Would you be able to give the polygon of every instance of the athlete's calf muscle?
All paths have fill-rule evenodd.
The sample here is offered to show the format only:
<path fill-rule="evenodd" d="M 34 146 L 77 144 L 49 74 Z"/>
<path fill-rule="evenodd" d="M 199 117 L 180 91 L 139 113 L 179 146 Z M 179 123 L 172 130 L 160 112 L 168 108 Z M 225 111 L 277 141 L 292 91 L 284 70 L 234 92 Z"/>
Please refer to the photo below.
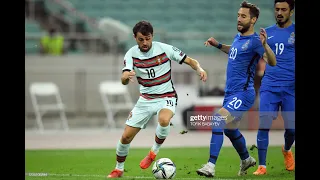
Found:
<path fill-rule="evenodd" d="M 120 140 L 122 144 L 127 144 L 131 143 L 131 142 L 135 136 L 140 130 L 140 128 L 133 127 L 126 125 L 126 126 L 122 135 L 121 140 Z"/>

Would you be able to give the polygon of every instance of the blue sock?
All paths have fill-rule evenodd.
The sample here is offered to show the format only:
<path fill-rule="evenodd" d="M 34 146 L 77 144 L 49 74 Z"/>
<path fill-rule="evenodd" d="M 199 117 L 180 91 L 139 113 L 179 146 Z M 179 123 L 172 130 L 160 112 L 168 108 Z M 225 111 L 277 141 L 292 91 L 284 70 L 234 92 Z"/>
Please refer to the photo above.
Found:
<path fill-rule="evenodd" d="M 266 166 L 267 148 L 268 150 L 269 140 L 269 129 L 271 128 L 273 119 L 274 118 L 273 114 L 268 112 L 266 115 L 264 111 L 259 117 L 259 129 L 257 135 L 257 144 L 259 161 L 259 165 L 260 165 Z"/>
<path fill-rule="evenodd" d="M 260 129 L 258 130 L 257 139 L 258 156 L 259 158 L 259 165 L 263 165 L 266 166 L 266 162 L 267 150 L 269 143 L 269 129 Z"/>
<path fill-rule="evenodd" d="M 224 131 L 225 135 L 229 138 L 232 143 L 234 148 L 235 148 L 239 155 L 242 161 L 248 158 L 249 156 L 249 154 L 247 150 L 246 143 L 244 136 L 240 133 L 239 129 L 225 129 Z"/>
<path fill-rule="evenodd" d="M 289 149 L 290 151 L 291 147 L 293 144 L 295 140 L 295 129 L 286 129 L 284 134 L 285 142 L 284 150 L 288 151 Z"/>
<path fill-rule="evenodd" d="M 225 125 L 225 121 L 216 121 L 219 118 L 214 118 L 213 123 L 213 124 L 216 122 L 220 125 L 217 126 L 213 125 L 212 129 L 212 134 L 210 144 L 210 157 L 208 161 L 214 164 L 216 164 L 217 159 L 219 155 L 223 142 L 224 138 L 223 133 L 223 129 Z M 215 117 L 222 116 L 219 114 L 215 114 Z"/>

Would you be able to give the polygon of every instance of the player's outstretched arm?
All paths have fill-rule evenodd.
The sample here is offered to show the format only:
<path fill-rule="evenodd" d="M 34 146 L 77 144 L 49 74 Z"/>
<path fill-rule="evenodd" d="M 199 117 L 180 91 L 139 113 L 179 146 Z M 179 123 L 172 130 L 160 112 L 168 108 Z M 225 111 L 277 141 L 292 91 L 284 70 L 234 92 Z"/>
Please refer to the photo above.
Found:
<path fill-rule="evenodd" d="M 267 38 L 267 34 L 265 30 L 266 29 L 261 28 L 260 31 L 260 39 L 265 51 L 264 56 L 263 54 L 263 59 L 271 66 L 275 66 L 277 62 L 276 63 L 276 58 L 274 53 L 268 44 L 266 40 Z"/>
<path fill-rule="evenodd" d="M 200 65 L 200 63 L 198 61 L 187 56 L 185 60 L 184 59 L 184 63 L 188 64 L 191 68 L 195 70 L 200 77 L 200 81 L 201 79 L 204 83 L 207 79 L 207 74 L 202 68 Z"/>
<path fill-rule="evenodd" d="M 121 77 L 121 81 L 123 85 L 126 85 L 130 82 L 128 81 L 134 82 L 133 79 L 133 78 L 135 75 L 135 74 L 134 70 L 124 70 Z"/>
<path fill-rule="evenodd" d="M 219 49 L 227 54 L 228 54 L 229 51 L 231 46 L 229 45 L 219 43 L 219 42 L 212 37 L 211 37 L 206 41 L 205 40 L 204 45 L 207 46 L 211 46 L 215 47 Z"/>

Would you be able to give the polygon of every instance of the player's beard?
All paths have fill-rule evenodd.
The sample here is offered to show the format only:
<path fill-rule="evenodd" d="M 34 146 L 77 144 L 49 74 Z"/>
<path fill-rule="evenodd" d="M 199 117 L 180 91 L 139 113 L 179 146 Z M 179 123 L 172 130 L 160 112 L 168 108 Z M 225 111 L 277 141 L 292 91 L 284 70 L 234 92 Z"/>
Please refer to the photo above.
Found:
<path fill-rule="evenodd" d="M 250 27 L 250 22 L 246 23 L 248 24 L 240 24 L 242 27 L 242 29 L 238 29 L 240 28 L 238 27 L 237 28 L 238 32 L 242 33 L 242 34 L 248 31 Z M 238 26 L 238 23 L 237 25 Z"/>
<path fill-rule="evenodd" d="M 152 47 L 147 45 L 145 46 L 139 46 L 140 51 L 143 52 L 148 52 L 151 48 Z"/>
<path fill-rule="evenodd" d="M 282 16 L 277 16 L 276 19 L 277 23 L 279 26 L 283 26 L 285 24 L 289 21 L 289 18 L 286 18 Z M 278 19 L 280 17 L 283 19 Z"/>

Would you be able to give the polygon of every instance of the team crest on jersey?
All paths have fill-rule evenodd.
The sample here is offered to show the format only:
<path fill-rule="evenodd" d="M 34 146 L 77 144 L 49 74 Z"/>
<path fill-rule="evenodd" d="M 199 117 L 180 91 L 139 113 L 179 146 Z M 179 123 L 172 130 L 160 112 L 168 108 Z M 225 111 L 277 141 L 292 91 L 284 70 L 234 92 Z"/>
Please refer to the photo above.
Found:
<path fill-rule="evenodd" d="M 124 60 L 124 68 L 126 65 L 126 60 Z"/>
<path fill-rule="evenodd" d="M 156 62 L 157 61 L 158 66 L 159 65 L 162 64 L 161 59 L 158 55 Z"/>
<path fill-rule="evenodd" d="M 295 34 L 293 31 L 290 35 L 290 37 L 288 39 L 288 43 L 290 44 L 294 44 L 295 42 Z"/>
<path fill-rule="evenodd" d="M 247 50 L 250 42 L 250 40 L 247 40 L 242 46 L 241 48 L 243 52 L 244 51 Z"/>

